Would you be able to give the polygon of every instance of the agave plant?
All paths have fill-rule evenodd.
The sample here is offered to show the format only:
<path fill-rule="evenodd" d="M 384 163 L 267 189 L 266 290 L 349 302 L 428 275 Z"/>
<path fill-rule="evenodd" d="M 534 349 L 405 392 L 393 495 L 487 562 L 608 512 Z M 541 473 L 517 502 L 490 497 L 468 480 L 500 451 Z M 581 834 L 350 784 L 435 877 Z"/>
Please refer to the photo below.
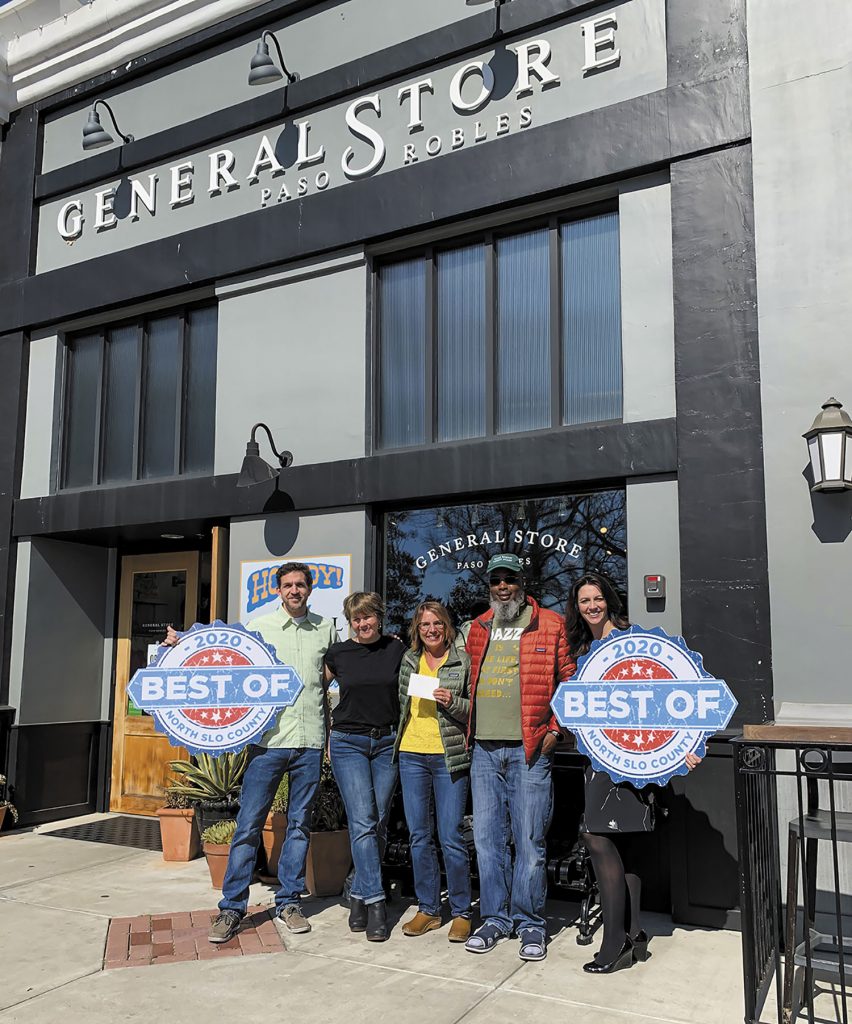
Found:
<path fill-rule="evenodd" d="M 216 822 L 204 830 L 201 837 L 203 843 L 222 845 L 229 845 L 233 838 L 236 828 L 236 821 L 229 819 Z"/>
<path fill-rule="evenodd" d="M 178 796 L 184 796 L 190 800 L 204 803 L 233 802 L 238 796 L 243 775 L 248 762 L 248 748 L 235 754 L 225 753 L 217 757 L 207 754 L 196 755 L 195 763 L 181 760 L 169 762 L 169 768 L 180 778 L 169 785 L 168 790 Z"/>

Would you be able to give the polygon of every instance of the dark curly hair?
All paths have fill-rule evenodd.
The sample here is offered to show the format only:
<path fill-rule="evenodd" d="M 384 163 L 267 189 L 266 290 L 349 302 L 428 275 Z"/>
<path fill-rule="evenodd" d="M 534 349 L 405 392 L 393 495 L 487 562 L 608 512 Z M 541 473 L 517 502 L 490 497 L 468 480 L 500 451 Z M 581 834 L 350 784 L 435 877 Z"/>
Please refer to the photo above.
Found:
<path fill-rule="evenodd" d="M 565 610 L 566 632 L 572 656 L 576 658 L 587 653 L 594 639 L 590 629 L 584 618 L 579 614 L 578 601 L 579 590 L 584 586 L 593 585 L 600 589 L 607 606 L 608 617 L 615 629 L 623 630 L 628 628 L 630 623 L 624 611 L 623 603 L 611 581 L 605 576 L 595 573 L 586 573 L 574 582 L 571 588 Z"/>

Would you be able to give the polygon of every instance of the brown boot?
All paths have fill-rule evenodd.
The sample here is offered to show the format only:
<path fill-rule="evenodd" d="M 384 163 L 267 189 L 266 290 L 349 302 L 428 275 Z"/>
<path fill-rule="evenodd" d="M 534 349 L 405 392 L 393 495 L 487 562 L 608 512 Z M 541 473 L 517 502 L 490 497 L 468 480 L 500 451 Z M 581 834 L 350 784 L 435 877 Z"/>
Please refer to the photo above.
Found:
<path fill-rule="evenodd" d="M 422 935 L 431 930 L 437 929 L 441 927 L 442 921 L 440 916 L 427 915 L 419 911 L 412 918 L 403 925 L 402 930 L 403 934 L 407 936 L 417 936 Z"/>
<path fill-rule="evenodd" d="M 453 919 L 448 936 L 449 942 L 458 943 L 466 942 L 470 934 L 471 928 L 471 923 L 468 918 L 458 917 Z"/>

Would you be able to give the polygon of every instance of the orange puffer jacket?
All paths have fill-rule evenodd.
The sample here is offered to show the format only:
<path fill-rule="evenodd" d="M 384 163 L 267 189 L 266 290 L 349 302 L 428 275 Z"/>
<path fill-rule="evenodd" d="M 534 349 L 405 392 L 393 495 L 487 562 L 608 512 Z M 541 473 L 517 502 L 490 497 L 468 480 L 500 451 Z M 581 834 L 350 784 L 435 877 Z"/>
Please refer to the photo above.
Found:
<path fill-rule="evenodd" d="M 557 684 L 570 678 L 576 670 L 576 665 L 570 654 L 563 618 L 558 613 L 540 607 L 534 599 L 527 598 L 533 612 L 530 624 L 523 632 L 520 642 L 520 677 L 522 732 L 526 761 L 531 762 L 548 729 L 560 729 L 559 725 L 552 713 L 550 702 Z M 471 661 L 470 684 L 470 704 L 471 710 L 467 732 L 469 746 L 475 709 L 475 696 L 480 673 L 490 643 L 493 612 L 490 610 L 472 622 L 466 646 Z"/>

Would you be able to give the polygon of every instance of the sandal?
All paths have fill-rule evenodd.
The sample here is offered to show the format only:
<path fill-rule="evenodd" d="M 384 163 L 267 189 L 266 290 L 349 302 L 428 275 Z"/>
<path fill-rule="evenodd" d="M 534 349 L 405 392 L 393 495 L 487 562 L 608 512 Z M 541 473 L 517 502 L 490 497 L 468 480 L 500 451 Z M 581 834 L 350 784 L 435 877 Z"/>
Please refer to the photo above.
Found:
<path fill-rule="evenodd" d="M 490 923 L 484 923 L 465 941 L 465 949 L 473 953 L 487 953 L 499 943 L 505 940 L 509 937 L 494 924 Z"/>
<path fill-rule="evenodd" d="M 527 961 L 539 961 L 546 958 L 546 935 L 542 930 L 535 928 L 526 928 L 519 932 L 520 943 L 519 954 L 520 959 Z"/>

